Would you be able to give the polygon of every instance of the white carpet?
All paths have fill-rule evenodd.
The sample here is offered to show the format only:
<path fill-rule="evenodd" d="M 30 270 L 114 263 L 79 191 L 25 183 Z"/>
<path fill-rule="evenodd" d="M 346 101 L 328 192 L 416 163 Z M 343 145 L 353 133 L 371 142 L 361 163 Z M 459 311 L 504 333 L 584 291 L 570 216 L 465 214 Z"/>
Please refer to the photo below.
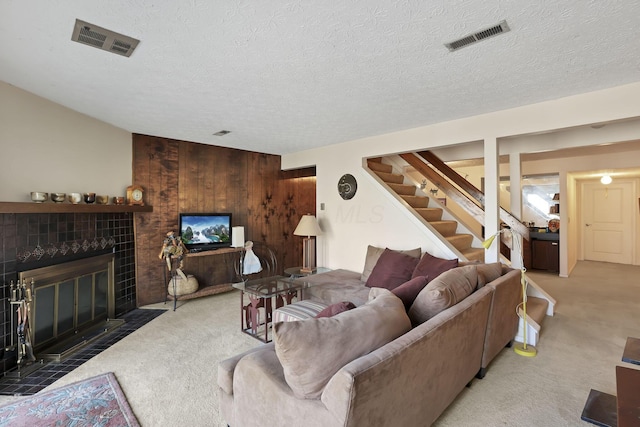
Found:
<path fill-rule="evenodd" d="M 640 337 L 640 325 L 637 321 L 637 312 L 640 301 L 640 267 L 581 262 L 568 280 L 534 272 L 535 280 L 558 300 L 557 315 L 545 320 L 537 358 L 524 358 L 507 348 L 494 360 L 483 380 L 474 380 L 470 388 L 466 388 L 434 425 L 440 427 L 479 426 L 590 426 L 579 418 L 591 387 L 615 395 L 615 365 L 633 366 L 620 361 L 627 336 Z M 177 425 L 200 426 L 226 426 L 218 413 L 217 362 L 261 343 L 240 331 L 239 293 L 232 292 L 179 303 L 177 311 L 168 311 L 47 388 L 54 388 L 106 372 L 114 372 L 139 422 L 146 427 Z M 150 308 L 171 308 L 171 304 L 153 304 Z M 0 403 L 13 399 L 0 396 Z"/>

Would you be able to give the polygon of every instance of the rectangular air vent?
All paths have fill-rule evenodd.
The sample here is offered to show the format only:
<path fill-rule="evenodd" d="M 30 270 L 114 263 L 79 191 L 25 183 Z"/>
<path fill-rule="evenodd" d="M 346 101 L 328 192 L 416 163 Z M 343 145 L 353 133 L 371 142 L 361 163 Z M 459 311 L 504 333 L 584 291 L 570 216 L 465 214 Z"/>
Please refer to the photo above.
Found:
<path fill-rule="evenodd" d="M 470 34 L 459 39 L 448 43 L 445 43 L 445 47 L 450 51 L 454 51 L 478 42 L 479 41 L 510 31 L 509 27 L 505 20 L 503 20 L 498 24 L 489 28 L 484 29 L 474 33 Z"/>
<path fill-rule="evenodd" d="M 139 40 L 126 36 L 80 20 L 76 19 L 75 25 L 72 35 L 72 40 L 83 44 L 91 46 L 120 55 L 128 57 L 131 55 L 139 43 Z"/>

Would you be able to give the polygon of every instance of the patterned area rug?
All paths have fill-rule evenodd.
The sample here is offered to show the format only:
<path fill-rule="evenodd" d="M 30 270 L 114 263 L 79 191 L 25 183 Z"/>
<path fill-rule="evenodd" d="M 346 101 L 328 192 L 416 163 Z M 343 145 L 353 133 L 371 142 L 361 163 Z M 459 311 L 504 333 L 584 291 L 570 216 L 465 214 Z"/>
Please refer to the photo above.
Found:
<path fill-rule="evenodd" d="M 13 402 L 0 408 L 0 426 L 30 426 L 34 427 L 65 426 L 83 427 L 87 426 L 114 427 L 119 426 L 140 427 L 113 373 L 106 373 L 101 375 L 46 392 L 41 392 L 33 396 Z"/>

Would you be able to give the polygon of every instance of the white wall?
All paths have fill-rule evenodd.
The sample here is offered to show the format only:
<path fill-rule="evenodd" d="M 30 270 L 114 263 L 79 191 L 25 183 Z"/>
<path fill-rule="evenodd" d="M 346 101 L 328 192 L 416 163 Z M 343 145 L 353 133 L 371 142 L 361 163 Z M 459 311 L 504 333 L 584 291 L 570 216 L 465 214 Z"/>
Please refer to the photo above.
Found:
<path fill-rule="evenodd" d="M 2 163 L 0 170 L 0 201 L 30 202 L 30 191 L 57 192 L 93 192 L 112 196 L 125 194 L 127 186 L 131 184 L 132 174 L 132 138 L 131 133 L 71 110 L 0 81 L 0 140 Z"/>
<path fill-rule="evenodd" d="M 427 250 L 434 245 L 413 223 L 406 220 L 407 215 L 387 198 L 361 171 L 363 158 L 453 145 L 493 138 L 504 138 L 557 131 L 597 123 L 614 121 L 640 117 L 640 82 L 614 88 L 517 108 L 348 142 L 286 155 L 282 159 L 282 169 L 292 169 L 316 164 L 318 215 L 324 228 L 329 231 L 319 241 L 319 265 L 335 268 L 361 269 L 368 244 L 398 248 L 409 248 L 418 244 Z M 345 173 L 350 173 L 358 178 L 359 186 L 357 195 L 351 201 L 344 201 L 339 198 L 336 187 L 339 177 Z M 636 128 L 628 131 L 629 139 L 640 139 L 640 130 Z M 539 143 L 559 149 L 561 142 L 546 140 Z M 601 135 L 606 135 L 609 130 L 605 127 L 600 130 Z M 320 210 L 320 203 L 326 203 L 326 210 Z M 352 216 L 345 216 L 343 212 L 353 212 Z M 576 258 L 574 253 L 569 258 Z"/>

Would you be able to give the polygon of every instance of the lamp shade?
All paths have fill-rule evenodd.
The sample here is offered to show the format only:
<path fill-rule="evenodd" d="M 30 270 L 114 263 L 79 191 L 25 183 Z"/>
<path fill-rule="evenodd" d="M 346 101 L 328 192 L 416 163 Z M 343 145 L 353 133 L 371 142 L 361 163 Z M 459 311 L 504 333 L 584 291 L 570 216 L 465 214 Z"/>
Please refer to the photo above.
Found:
<path fill-rule="evenodd" d="M 307 215 L 303 215 L 293 234 L 299 236 L 316 236 L 322 233 L 319 227 L 317 220 L 315 216 L 310 214 L 305 214 Z"/>
<path fill-rule="evenodd" d="M 235 226 L 233 227 L 232 228 L 232 242 L 231 246 L 235 248 L 242 247 L 243 247 L 245 243 L 244 240 L 244 227 L 242 226 Z"/>

